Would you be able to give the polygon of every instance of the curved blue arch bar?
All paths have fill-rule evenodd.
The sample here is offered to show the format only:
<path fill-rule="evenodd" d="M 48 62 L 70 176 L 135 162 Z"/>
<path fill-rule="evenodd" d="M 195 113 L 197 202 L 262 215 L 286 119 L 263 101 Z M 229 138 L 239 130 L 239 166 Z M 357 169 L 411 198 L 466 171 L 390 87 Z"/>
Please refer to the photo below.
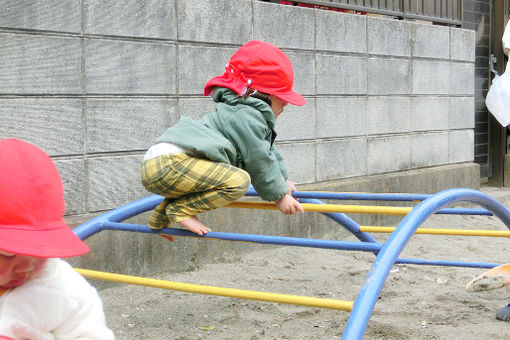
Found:
<path fill-rule="evenodd" d="M 491 211 L 510 229 L 510 211 L 498 201 L 479 191 L 468 189 L 448 189 L 440 192 L 428 198 L 415 207 L 401 222 L 386 242 L 377 256 L 367 276 L 365 283 L 362 287 L 354 303 L 352 311 L 342 338 L 350 340 L 357 339 L 362 339 L 364 333 L 376 302 L 391 268 L 393 266 L 402 250 L 416 230 L 428 217 L 444 206 L 456 202 L 470 202 L 475 203 Z"/>

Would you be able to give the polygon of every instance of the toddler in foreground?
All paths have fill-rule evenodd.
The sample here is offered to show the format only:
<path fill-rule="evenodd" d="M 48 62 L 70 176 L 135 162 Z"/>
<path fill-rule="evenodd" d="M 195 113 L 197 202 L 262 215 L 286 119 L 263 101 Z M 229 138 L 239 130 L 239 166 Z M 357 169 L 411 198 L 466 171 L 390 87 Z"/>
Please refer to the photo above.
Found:
<path fill-rule="evenodd" d="M 0 140 L 0 339 L 31 340 L 62 340 L 83 339 L 106 340 L 114 339 L 113 333 L 107 328 L 101 301 L 95 289 L 66 262 L 58 258 L 77 256 L 87 253 L 89 249 L 74 233 L 62 218 L 65 210 L 62 182 L 55 166 L 49 157 L 41 150 L 26 142 L 14 139 Z"/>

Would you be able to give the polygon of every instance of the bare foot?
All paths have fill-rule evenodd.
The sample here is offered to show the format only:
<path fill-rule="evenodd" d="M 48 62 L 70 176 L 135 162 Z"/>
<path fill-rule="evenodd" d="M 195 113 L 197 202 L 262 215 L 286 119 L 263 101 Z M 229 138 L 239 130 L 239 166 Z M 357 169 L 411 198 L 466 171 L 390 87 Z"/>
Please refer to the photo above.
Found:
<path fill-rule="evenodd" d="M 202 223 L 197 217 L 193 217 L 189 219 L 177 223 L 186 228 L 188 230 L 199 235 L 203 235 L 208 233 L 211 229 L 202 224 Z"/>

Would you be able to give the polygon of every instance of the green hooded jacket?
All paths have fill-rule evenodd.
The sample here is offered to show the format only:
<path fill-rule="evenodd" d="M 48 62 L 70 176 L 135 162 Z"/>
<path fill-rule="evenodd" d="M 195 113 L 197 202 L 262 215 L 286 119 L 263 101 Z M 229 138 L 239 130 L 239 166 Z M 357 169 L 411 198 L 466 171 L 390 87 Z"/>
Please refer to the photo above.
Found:
<path fill-rule="evenodd" d="M 178 123 L 168 129 L 157 139 L 156 143 L 169 142 L 198 153 L 213 161 L 227 163 L 246 170 L 251 177 L 251 181 L 255 189 L 264 200 L 275 201 L 283 197 L 289 190 L 288 184 L 284 181 L 288 178 L 288 173 L 282 157 L 273 144 L 277 134 L 274 130 L 275 116 L 271 108 L 266 102 L 252 97 L 242 98 L 230 89 L 222 88 L 215 88 L 212 99 L 216 102 L 216 109 L 197 121 L 187 117 L 182 117 Z"/>

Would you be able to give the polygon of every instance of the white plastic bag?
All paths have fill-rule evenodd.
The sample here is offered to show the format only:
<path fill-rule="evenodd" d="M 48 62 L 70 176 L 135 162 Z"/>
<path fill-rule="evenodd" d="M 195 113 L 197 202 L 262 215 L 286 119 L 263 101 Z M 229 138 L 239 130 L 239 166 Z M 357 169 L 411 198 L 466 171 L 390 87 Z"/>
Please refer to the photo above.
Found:
<path fill-rule="evenodd" d="M 488 109 L 502 126 L 507 127 L 510 123 L 510 71 L 509 69 L 510 59 L 507 63 L 505 72 L 500 76 L 496 75 L 493 80 L 486 97 L 485 102 Z"/>

